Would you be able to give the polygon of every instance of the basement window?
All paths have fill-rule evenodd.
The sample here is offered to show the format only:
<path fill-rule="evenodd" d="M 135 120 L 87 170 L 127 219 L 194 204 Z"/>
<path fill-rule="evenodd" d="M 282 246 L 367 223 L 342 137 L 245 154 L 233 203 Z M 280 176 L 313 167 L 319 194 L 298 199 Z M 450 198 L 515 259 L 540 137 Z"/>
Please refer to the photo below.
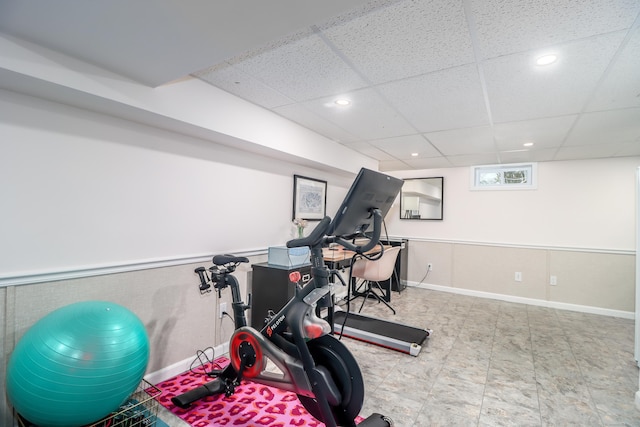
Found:
<path fill-rule="evenodd" d="M 491 165 L 475 166 L 471 167 L 471 190 L 528 190 L 537 188 L 537 163 L 522 163 L 518 164 Z"/>

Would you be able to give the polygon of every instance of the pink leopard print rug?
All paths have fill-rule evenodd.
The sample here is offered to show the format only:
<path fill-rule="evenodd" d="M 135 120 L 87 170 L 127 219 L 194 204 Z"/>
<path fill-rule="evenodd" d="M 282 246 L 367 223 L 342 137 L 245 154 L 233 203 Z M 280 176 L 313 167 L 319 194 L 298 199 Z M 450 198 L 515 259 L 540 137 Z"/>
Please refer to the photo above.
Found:
<path fill-rule="evenodd" d="M 309 414 L 299 401 L 296 394 L 249 381 L 244 381 L 236 389 L 236 393 L 229 397 L 221 395 L 207 397 L 195 403 L 188 409 L 184 410 L 173 405 L 171 398 L 212 380 L 204 374 L 189 371 L 155 385 L 164 392 L 158 399 L 159 403 L 180 418 L 194 427 L 232 426 L 271 427 L 302 426 L 309 427 L 323 427 L 324 425 Z M 222 357 L 215 360 L 212 365 L 206 366 L 206 371 L 223 368 L 230 363 L 227 357 Z M 356 423 L 362 419 L 358 418 Z"/>

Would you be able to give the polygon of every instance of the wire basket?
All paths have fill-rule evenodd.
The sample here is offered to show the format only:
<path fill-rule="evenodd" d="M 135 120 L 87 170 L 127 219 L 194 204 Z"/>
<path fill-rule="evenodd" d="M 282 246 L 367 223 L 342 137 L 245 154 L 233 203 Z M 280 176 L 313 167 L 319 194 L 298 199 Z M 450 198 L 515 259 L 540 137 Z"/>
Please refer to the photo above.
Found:
<path fill-rule="evenodd" d="M 86 427 L 154 427 L 156 423 L 159 402 L 155 399 L 163 393 L 160 389 L 152 385 L 143 379 L 136 390 L 118 410 L 118 411 L 103 419 Z"/>
<path fill-rule="evenodd" d="M 115 412 L 95 423 L 91 424 L 85 427 L 154 427 L 156 423 L 159 402 L 155 399 L 163 393 L 160 389 L 152 385 L 143 379 L 135 391 L 119 409 Z M 18 420 L 20 427 L 35 427 L 19 416 Z"/>

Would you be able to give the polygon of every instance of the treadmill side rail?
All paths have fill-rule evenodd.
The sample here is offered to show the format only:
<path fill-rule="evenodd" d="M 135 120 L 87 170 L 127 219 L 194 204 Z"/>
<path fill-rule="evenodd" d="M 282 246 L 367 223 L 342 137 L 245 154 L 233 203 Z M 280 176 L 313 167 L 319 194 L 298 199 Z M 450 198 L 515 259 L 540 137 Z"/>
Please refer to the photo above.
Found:
<path fill-rule="evenodd" d="M 395 322 L 391 322 L 359 314 L 350 313 L 346 320 L 344 331 L 342 327 L 346 312 L 340 311 L 334 313 L 334 333 L 343 336 L 369 343 L 405 353 L 415 357 L 420 353 L 423 344 L 426 339 L 432 332 L 432 330 L 422 329 Z"/>

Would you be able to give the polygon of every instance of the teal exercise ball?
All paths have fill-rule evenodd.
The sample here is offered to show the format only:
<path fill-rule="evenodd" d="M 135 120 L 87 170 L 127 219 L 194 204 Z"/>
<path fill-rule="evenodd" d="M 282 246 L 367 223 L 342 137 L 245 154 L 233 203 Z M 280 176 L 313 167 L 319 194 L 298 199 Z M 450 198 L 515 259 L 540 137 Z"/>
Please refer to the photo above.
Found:
<path fill-rule="evenodd" d="M 100 301 L 88 301 L 73 304 L 57 309 L 36 322 L 21 338 L 10 357 L 7 369 L 6 384 L 7 396 L 18 413 L 31 423 L 43 427 L 75 427 L 93 423 L 116 411 L 138 387 L 145 373 L 149 357 L 149 343 L 145 327 L 138 317 L 126 308 L 115 303 Z"/>

